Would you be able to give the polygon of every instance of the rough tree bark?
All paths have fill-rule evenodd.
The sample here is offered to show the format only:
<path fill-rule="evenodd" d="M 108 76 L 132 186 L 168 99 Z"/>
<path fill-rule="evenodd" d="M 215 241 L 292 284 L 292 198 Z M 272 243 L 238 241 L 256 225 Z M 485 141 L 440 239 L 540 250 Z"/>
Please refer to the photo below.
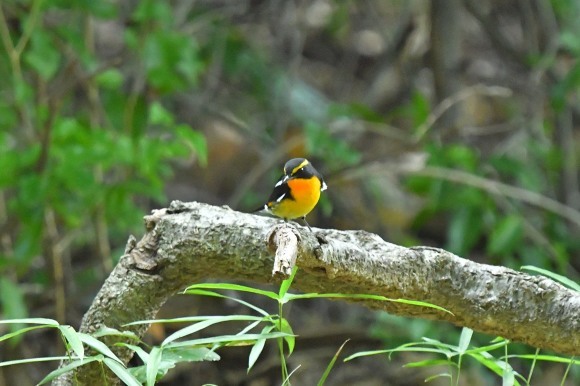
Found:
<path fill-rule="evenodd" d="M 300 269 L 293 284 L 294 289 L 309 292 L 365 293 L 430 302 L 450 310 L 453 315 L 433 309 L 397 303 L 365 300 L 355 300 L 373 309 L 380 309 L 399 315 L 446 321 L 482 332 L 569 355 L 580 355 L 580 295 L 545 277 L 532 276 L 503 267 L 480 264 L 456 256 L 444 250 L 426 247 L 405 248 L 386 242 L 376 235 L 362 231 L 346 231 L 315 229 L 314 234 L 300 227 L 297 264 Z M 199 203 L 173 202 L 169 207 L 146 217 L 147 232 L 138 243 L 130 242 L 127 251 L 104 284 L 84 318 L 80 330 L 90 333 L 104 326 L 127 330 L 121 325 L 137 320 L 152 319 L 165 301 L 187 285 L 210 278 L 245 280 L 262 283 L 272 282 L 273 255 L 268 245 L 275 237 L 268 233 L 277 220 Z M 82 385 L 102 384 L 101 367 L 88 365 L 77 368 L 76 379 Z M 73 385 L 71 373 L 54 381 L 52 385 Z M 124 362 L 130 359 L 131 353 L 114 348 Z M 135 326 L 131 329 L 141 336 L 145 332 L 146 326 Z M 284 228 L 276 227 L 274 232 Z"/>

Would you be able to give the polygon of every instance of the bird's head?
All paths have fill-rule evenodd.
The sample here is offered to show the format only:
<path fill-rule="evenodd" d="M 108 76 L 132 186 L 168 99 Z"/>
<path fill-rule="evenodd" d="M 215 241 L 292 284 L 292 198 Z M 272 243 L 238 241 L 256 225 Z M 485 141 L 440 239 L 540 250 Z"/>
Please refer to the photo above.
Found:
<path fill-rule="evenodd" d="M 327 186 L 322 176 L 312 165 L 307 159 L 303 158 L 295 158 L 286 162 L 284 169 L 284 176 L 283 181 L 286 181 L 291 178 L 295 178 L 308 179 L 315 176 L 320 180 L 321 184 L 321 191 L 325 190 Z"/>

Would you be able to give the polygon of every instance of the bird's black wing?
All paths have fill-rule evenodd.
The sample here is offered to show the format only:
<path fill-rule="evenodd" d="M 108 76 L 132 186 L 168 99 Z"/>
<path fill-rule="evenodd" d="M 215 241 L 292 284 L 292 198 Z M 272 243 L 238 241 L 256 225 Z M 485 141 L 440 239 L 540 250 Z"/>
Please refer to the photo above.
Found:
<path fill-rule="evenodd" d="M 252 213 L 261 211 L 269 208 L 273 204 L 281 200 L 285 197 L 292 198 L 289 187 L 286 182 L 284 174 L 282 175 L 276 184 L 266 204 L 259 207 L 252 211 Z"/>
<path fill-rule="evenodd" d="M 285 181 L 285 176 L 282 176 L 274 188 L 268 200 L 268 203 L 275 203 L 280 201 L 285 198 L 292 198 L 291 195 L 290 189 L 287 183 L 287 178 Z"/>

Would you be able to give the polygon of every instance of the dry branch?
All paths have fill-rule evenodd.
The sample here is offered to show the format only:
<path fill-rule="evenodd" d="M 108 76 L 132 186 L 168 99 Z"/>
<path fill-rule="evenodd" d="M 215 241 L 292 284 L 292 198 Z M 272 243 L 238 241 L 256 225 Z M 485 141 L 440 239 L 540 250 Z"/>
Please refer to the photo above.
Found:
<path fill-rule="evenodd" d="M 293 285 L 295 289 L 307 292 L 326 292 L 352 294 L 366 293 L 429 302 L 450 310 L 453 315 L 432 309 L 397 303 L 363 300 L 355 300 L 375 309 L 380 309 L 399 315 L 446 321 L 482 332 L 569 355 L 580 355 L 580 295 L 547 278 L 529 275 L 502 267 L 479 264 L 456 256 L 443 250 L 426 247 L 406 248 L 386 242 L 376 235 L 361 231 L 316 230 L 312 233 L 305 228 L 296 226 L 300 233 L 296 263 L 300 268 Z M 123 324 L 138 320 L 151 319 L 167 299 L 189 284 L 211 278 L 242 280 L 263 283 L 272 282 L 273 253 L 268 249 L 270 240 L 294 225 L 287 225 L 270 230 L 278 220 L 237 212 L 230 209 L 198 203 L 173 202 L 170 207 L 146 217 L 147 232 L 138 243 L 129 242 L 127 251 L 102 287 L 82 322 L 81 331 L 92 332 L 103 326 L 124 329 Z M 82 384 L 98 384 L 102 373 L 99 367 L 82 366 L 77 371 L 77 379 Z M 54 385 L 70 385 L 70 376 L 54 381 Z M 131 353 L 116 351 L 127 362 Z M 146 327 L 133 327 L 136 333 L 142 335 Z"/>

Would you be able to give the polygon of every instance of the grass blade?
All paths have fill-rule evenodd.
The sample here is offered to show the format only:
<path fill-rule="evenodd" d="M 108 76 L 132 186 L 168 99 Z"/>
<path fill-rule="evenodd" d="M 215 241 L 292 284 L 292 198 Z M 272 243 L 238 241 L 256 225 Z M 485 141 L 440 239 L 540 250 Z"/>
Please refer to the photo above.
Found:
<path fill-rule="evenodd" d="M 573 358 L 567 358 L 551 355 L 537 355 L 533 354 L 517 355 L 515 354 L 507 356 L 507 358 L 512 358 L 529 359 L 533 360 L 535 359 L 539 361 L 546 361 L 551 362 L 564 363 L 576 365 L 580 365 L 580 361 L 576 360 L 572 357 Z"/>
<path fill-rule="evenodd" d="M 10 333 L 0 336 L 0 342 L 4 341 L 25 333 L 33 330 L 40 329 L 48 327 L 53 327 L 51 326 L 46 326 L 44 325 L 42 326 L 26 327 Z"/>
<path fill-rule="evenodd" d="M 142 386 L 141 382 L 138 381 L 130 372 L 126 367 L 116 361 L 109 358 L 104 358 L 104 362 L 111 371 L 122 381 L 129 386 Z"/>
<path fill-rule="evenodd" d="M 105 356 L 117 361 L 122 364 L 124 364 L 105 344 L 92 336 L 84 333 L 77 333 L 78 336 L 82 342 L 83 342 Z"/>
<path fill-rule="evenodd" d="M 0 320 L 0 324 L 39 324 L 44 325 L 47 327 L 56 327 L 60 325 L 57 321 L 51 319 L 45 318 L 19 318 L 21 319 L 16 319 Z"/>
<path fill-rule="evenodd" d="M 102 355 L 98 355 L 93 357 L 86 357 L 83 361 L 75 360 L 62 367 L 58 368 L 50 373 L 36 385 L 39 386 L 51 381 L 56 378 L 83 365 L 96 361 L 102 361 L 104 357 Z"/>
<path fill-rule="evenodd" d="M 248 365 L 247 372 L 249 372 L 256 362 L 261 354 L 265 346 L 266 340 L 265 338 L 263 339 L 258 339 L 251 349 L 248 360 Z M 263 328 L 262 330 L 262 334 L 267 334 L 271 332 L 274 327 L 275 326 L 271 325 Z"/>
<path fill-rule="evenodd" d="M 161 362 L 162 348 L 158 347 L 153 347 L 149 355 L 149 359 L 146 364 L 146 382 L 147 386 L 154 386 L 155 384 L 160 363 Z"/>
<path fill-rule="evenodd" d="M 420 301 L 403 299 L 394 299 L 379 295 L 367 294 L 353 294 L 331 293 L 326 293 L 322 294 L 318 293 L 309 293 L 305 294 L 286 294 L 284 301 L 288 301 L 300 299 L 323 298 L 336 298 L 359 299 L 367 300 L 386 301 L 416 306 L 431 308 L 454 315 L 452 312 L 442 307 L 429 303 Z"/>
<path fill-rule="evenodd" d="M 70 359 L 70 357 L 66 356 L 58 356 L 54 357 L 45 357 L 35 358 L 21 359 L 8 361 L 0 362 L 0 367 L 10 366 L 14 365 L 25 364 L 31 363 L 38 362 L 57 361 Z"/>
<path fill-rule="evenodd" d="M 347 339 L 340 347 L 333 357 L 332 359 L 326 368 L 322 376 L 317 385 L 319 386 L 323 386 L 330 373 L 330 372 L 334 366 L 338 357 L 346 344 L 347 344 L 350 339 Z"/>
<path fill-rule="evenodd" d="M 72 326 L 64 325 L 58 327 L 61 333 L 64 337 L 68 343 L 68 345 L 81 361 L 83 360 L 84 356 L 84 347 L 82 342 L 77 333 Z"/>
<path fill-rule="evenodd" d="M 197 289 L 187 290 L 187 294 L 191 295 L 206 296 L 210 296 L 222 298 L 231 300 L 243 305 L 255 311 L 264 316 L 270 315 L 264 310 L 250 303 L 240 299 L 233 297 L 225 295 L 212 291 Z"/>
<path fill-rule="evenodd" d="M 286 294 L 292 283 L 297 272 L 298 268 L 297 266 L 294 266 L 290 277 L 282 281 L 279 291 L 278 295 L 279 299 L 284 299 Z"/>
<path fill-rule="evenodd" d="M 534 272 L 539 273 L 552 279 L 576 291 L 580 291 L 580 285 L 572 280 L 566 277 L 544 269 L 533 266 L 527 265 L 520 268 L 520 269 Z"/>
<path fill-rule="evenodd" d="M 464 355 L 467 350 L 473 334 L 473 330 L 470 329 L 466 327 L 464 327 L 461 333 L 458 347 L 458 351 L 460 355 Z"/>
<path fill-rule="evenodd" d="M 163 341 L 162 345 L 166 345 L 176 340 L 204 329 L 210 326 L 218 323 L 236 321 L 260 321 L 264 318 L 255 316 L 241 315 L 232 315 L 226 316 L 212 317 L 206 320 L 189 326 L 179 330 L 169 336 Z"/>
<path fill-rule="evenodd" d="M 237 343 L 237 345 L 249 345 L 260 339 L 272 339 L 283 338 L 288 335 L 286 334 L 278 332 L 273 332 L 275 333 L 263 334 L 228 335 L 217 336 L 197 339 L 187 341 L 173 342 L 165 346 L 171 348 L 177 347 L 210 345 Z"/>
<path fill-rule="evenodd" d="M 268 297 L 275 300 L 279 300 L 278 294 L 270 291 L 262 290 L 243 285 L 227 283 L 202 283 L 189 286 L 183 293 L 188 293 L 188 291 L 198 289 L 208 289 L 225 290 L 229 290 L 245 292 L 252 293 Z"/>

